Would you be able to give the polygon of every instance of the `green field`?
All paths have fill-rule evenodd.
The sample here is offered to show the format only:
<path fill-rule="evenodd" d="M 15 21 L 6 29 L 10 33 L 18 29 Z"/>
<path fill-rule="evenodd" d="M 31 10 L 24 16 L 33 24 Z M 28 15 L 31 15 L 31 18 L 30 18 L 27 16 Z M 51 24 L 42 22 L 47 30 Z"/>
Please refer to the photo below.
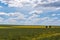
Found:
<path fill-rule="evenodd" d="M 0 26 L 0 40 L 60 40 L 60 28 L 56 28 L 57 26 L 55 28 L 45 28 L 45 25 L 44 28 L 39 27 L 39 28 L 34 28 L 34 26 L 32 26 L 33 28 L 31 28 L 29 27 L 27 28 L 27 27 L 26 28 L 23 28 L 23 27 L 25 27 L 24 25 L 22 28 L 20 28 L 21 26 L 20 27 L 19 26 L 18 27 L 16 26 L 15 28 L 14 26 L 9 26 L 9 27 L 8 26 Z M 38 27 L 38 26 L 37 27 Z"/>

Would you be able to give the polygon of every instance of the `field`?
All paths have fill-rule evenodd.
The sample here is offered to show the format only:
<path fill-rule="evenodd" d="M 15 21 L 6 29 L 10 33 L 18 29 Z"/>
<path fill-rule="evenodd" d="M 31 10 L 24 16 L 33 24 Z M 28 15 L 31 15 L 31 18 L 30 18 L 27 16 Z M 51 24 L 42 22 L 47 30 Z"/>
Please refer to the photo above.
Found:
<path fill-rule="evenodd" d="M 9 26 L 3 25 L 5 26 L 1 25 L 0 28 L 0 40 L 60 40 L 60 30 L 59 26 L 52 26 L 50 29 L 49 27 L 47 28 L 44 26 L 13 26 L 7 25 Z"/>

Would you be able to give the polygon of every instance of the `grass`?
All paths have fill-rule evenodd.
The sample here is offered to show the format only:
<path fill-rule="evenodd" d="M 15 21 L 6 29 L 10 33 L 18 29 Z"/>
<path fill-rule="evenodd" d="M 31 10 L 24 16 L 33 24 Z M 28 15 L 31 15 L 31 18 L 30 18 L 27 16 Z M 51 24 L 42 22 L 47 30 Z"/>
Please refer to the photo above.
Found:
<path fill-rule="evenodd" d="M 7 25 L 9 26 L 4 25 L 6 26 L 0 26 L 0 40 L 60 40 L 60 28 L 57 26 L 52 26 L 51 28 L 47 28 L 44 26 L 13 26 Z"/>
<path fill-rule="evenodd" d="M 29 25 L 1 25 L 0 28 L 45 28 L 45 26 L 40 26 L 34 25 L 36 26 L 32 25 L 31 26 Z"/>
<path fill-rule="evenodd" d="M 42 26 L 38 25 L 0 25 L 0 28 L 46 28 L 46 26 L 44 25 L 40 25 Z M 51 28 L 60 28 L 60 26 L 51 26 Z M 49 29 L 49 26 L 48 27 Z"/>

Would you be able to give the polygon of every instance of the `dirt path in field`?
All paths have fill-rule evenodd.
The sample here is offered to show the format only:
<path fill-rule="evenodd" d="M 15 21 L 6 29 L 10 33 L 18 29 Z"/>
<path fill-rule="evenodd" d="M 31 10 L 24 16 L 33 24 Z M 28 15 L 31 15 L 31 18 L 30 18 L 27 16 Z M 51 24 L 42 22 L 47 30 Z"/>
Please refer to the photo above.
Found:
<path fill-rule="evenodd" d="M 38 37 L 34 38 L 31 39 L 33 40 L 38 40 L 36 39 L 46 38 L 54 36 L 56 36 L 60 35 L 60 33 L 56 33 L 52 34 L 47 34 L 39 35 Z"/>

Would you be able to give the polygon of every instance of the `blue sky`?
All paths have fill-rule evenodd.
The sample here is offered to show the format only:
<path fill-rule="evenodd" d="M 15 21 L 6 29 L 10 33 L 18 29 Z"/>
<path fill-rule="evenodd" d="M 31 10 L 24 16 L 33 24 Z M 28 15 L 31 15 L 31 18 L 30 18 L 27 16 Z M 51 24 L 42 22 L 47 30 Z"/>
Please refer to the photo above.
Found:
<path fill-rule="evenodd" d="M 0 24 L 10 24 L 23 25 L 60 25 L 60 1 L 58 0 L 0 0 Z"/>

